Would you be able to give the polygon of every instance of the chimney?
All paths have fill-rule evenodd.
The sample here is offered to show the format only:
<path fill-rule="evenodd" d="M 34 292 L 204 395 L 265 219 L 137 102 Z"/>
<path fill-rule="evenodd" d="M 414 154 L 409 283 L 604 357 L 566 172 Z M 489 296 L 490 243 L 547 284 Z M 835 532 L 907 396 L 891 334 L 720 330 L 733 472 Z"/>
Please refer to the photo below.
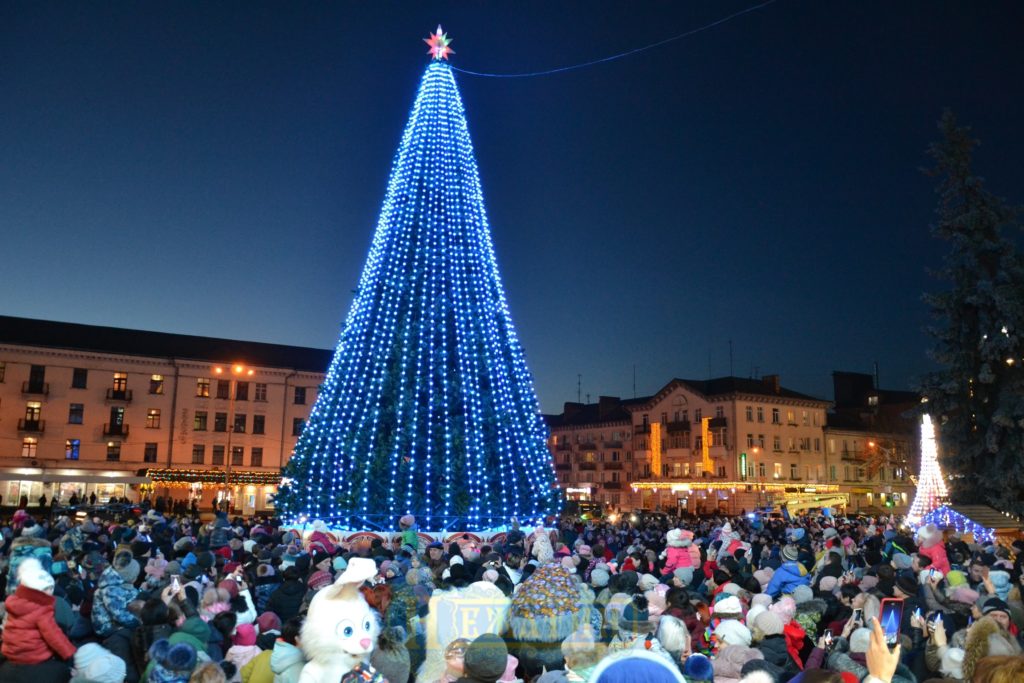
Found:
<path fill-rule="evenodd" d="M 600 396 L 598 403 L 598 413 L 599 419 L 603 419 L 609 415 L 620 406 L 620 401 L 619 397 L 604 396 Z"/>
<path fill-rule="evenodd" d="M 780 376 L 776 373 L 771 375 L 765 375 L 762 379 L 763 385 L 770 390 L 772 394 L 779 395 L 780 393 Z"/>
<path fill-rule="evenodd" d="M 574 402 L 565 402 L 563 409 L 563 417 L 568 419 L 582 413 L 583 409 L 583 404 Z"/>

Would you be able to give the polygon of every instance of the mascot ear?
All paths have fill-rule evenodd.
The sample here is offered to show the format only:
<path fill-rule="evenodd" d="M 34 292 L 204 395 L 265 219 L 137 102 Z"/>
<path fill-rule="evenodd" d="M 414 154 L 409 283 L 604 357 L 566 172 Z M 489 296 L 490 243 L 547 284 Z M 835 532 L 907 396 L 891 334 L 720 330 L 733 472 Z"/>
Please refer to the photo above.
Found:
<path fill-rule="evenodd" d="M 363 583 L 377 574 L 377 566 L 373 560 L 366 558 L 354 558 L 348 562 L 347 568 L 336 580 L 333 584 L 323 590 L 326 599 L 335 599 L 339 597 L 343 600 L 350 600 L 356 597 Z"/>

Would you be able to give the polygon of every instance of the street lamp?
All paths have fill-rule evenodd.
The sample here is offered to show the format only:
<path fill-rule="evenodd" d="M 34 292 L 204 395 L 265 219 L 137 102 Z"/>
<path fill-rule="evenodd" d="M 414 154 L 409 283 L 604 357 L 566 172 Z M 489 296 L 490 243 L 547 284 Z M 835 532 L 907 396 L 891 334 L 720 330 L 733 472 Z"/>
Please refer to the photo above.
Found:
<path fill-rule="evenodd" d="M 225 459 L 224 497 L 227 501 L 229 513 L 232 502 L 230 476 L 233 456 L 231 443 L 234 429 L 234 407 L 237 394 L 237 382 L 240 377 L 250 377 L 254 375 L 254 370 L 240 363 L 234 363 L 227 372 L 223 366 L 214 366 L 213 373 L 220 376 L 229 371 L 229 389 L 228 393 L 229 403 L 227 430 L 228 436 Z"/>

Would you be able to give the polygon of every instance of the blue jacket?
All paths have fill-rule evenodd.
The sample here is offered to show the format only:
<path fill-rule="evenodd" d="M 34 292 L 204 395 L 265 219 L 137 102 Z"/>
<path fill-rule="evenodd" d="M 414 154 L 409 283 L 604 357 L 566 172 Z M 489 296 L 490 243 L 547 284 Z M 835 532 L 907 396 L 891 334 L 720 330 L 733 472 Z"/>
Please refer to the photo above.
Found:
<path fill-rule="evenodd" d="M 94 594 L 91 619 L 96 634 L 103 637 L 111 635 L 116 629 L 121 627 L 134 628 L 140 625 L 139 619 L 128 610 L 128 604 L 137 598 L 138 592 L 133 586 L 129 584 L 111 567 L 107 567 L 101 575 Z"/>
<path fill-rule="evenodd" d="M 803 565 L 795 561 L 785 561 L 774 573 L 767 587 L 765 592 L 774 598 L 783 593 L 790 593 L 797 587 L 801 585 L 809 585 L 811 577 Z"/>

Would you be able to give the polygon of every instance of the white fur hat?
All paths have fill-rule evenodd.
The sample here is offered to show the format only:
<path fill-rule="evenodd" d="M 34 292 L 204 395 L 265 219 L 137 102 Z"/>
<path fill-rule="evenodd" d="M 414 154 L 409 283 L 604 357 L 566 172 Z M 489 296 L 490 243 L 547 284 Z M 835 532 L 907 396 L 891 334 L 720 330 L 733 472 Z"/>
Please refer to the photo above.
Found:
<path fill-rule="evenodd" d="M 947 647 L 941 658 L 940 672 L 945 676 L 957 679 L 963 679 L 963 674 L 962 667 L 964 659 L 965 653 L 963 649 L 955 647 Z"/>
<path fill-rule="evenodd" d="M 54 585 L 54 579 L 52 575 L 46 571 L 37 559 L 29 557 L 21 561 L 18 566 L 17 573 L 19 584 L 41 592 L 52 592 Z"/>

